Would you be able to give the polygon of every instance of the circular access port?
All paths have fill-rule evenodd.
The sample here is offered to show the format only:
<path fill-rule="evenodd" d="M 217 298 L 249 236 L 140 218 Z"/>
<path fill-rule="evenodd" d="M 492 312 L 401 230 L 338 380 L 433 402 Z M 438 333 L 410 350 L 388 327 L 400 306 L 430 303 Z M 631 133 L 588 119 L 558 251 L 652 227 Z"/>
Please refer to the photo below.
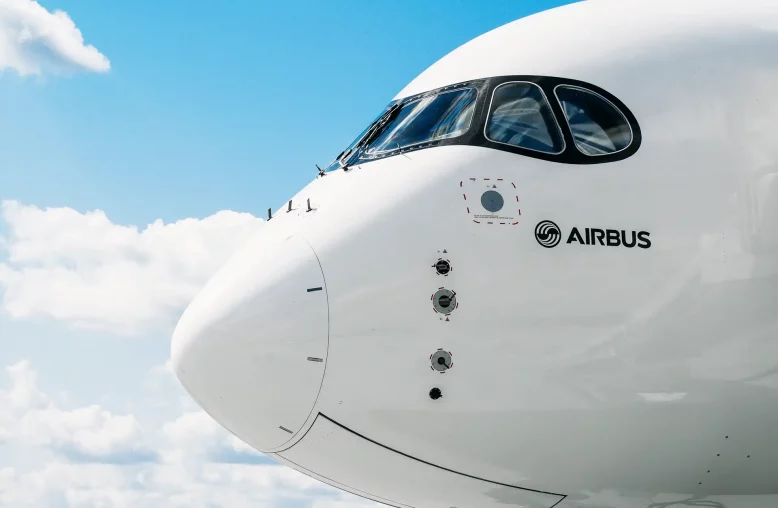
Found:
<path fill-rule="evenodd" d="M 439 275 L 447 275 L 451 270 L 451 266 L 449 260 L 439 259 L 434 266 L 436 271 Z"/>
<path fill-rule="evenodd" d="M 495 213 L 502 209 L 504 205 L 504 200 L 502 196 L 499 192 L 493 190 L 489 190 L 482 194 L 481 199 L 481 203 L 483 208 L 490 212 Z"/>
<path fill-rule="evenodd" d="M 436 311 L 443 314 L 450 314 L 457 306 L 455 293 L 453 291 L 446 289 L 439 289 L 433 296 L 433 306 Z"/>
<path fill-rule="evenodd" d="M 438 388 L 434 388 L 430 390 L 429 395 L 431 399 L 436 400 L 442 397 L 442 393 L 440 389 Z"/>
<path fill-rule="evenodd" d="M 430 356 L 431 366 L 432 369 L 438 372 L 444 372 L 452 367 L 453 367 L 452 357 L 450 353 L 441 349 L 440 349 Z"/>

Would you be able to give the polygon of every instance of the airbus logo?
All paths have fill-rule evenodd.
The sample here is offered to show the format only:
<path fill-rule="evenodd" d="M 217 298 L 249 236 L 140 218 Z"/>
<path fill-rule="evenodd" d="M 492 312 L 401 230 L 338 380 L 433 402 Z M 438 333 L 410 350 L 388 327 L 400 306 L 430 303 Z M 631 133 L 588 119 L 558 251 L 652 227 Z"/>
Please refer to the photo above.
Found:
<path fill-rule="evenodd" d="M 650 233 L 645 231 L 636 231 L 594 228 L 581 228 L 573 227 L 567 237 L 566 244 L 577 243 L 583 245 L 594 245 L 631 248 L 636 247 L 643 249 L 647 249 L 651 247 Z M 535 238 L 540 245 L 546 248 L 552 248 L 557 246 L 563 237 L 561 229 L 553 222 L 549 220 L 542 220 L 535 227 Z"/>
<path fill-rule="evenodd" d="M 561 237 L 561 231 L 557 225 L 553 222 L 548 220 L 545 220 L 538 223 L 535 229 L 535 238 L 540 245 L 546 248 L 552 248 L 559 244 Z"/>

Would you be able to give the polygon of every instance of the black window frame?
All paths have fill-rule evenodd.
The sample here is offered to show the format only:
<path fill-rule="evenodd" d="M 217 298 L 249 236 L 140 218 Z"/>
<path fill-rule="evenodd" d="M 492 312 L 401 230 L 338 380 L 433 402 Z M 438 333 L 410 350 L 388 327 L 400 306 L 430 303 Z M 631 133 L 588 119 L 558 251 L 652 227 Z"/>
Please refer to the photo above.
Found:
<path fill-rule="evenodd" d="M 528 75 L 506 75 L 465 81 L 406 97 L 391 103 L 403 105 L 419 100 L 425 97 L 464 88 L 474 88 L 477 94 L 475 107 L 469 128 L 466 132 L 456 137 L 426 142 L 387 152 L 366 156 L 364 147 L 360 147 L 341 161 L 342 165 L 347 167 L 362 164 L 437 146 L 461 145 L 478 146 L 561 164 L 576 165 L 587 165 L 617 162 L 629 158 L 638 151 L 642 143 L 641 129 L 635 116 L 625 104 L 611 93 L 594 84 L 574 79 L 552 76 Z M 564 143 L 564 151 L 554 154 L 528 149 L 489 140 L 485 135 L 486 124 L 493 102 L 494 91 L 500 86 L 512 82 L 523 82 L 533 84 L 540 87 L 551 110 L 562 135 Z M 572 132 L 555 90 L 560 84 L 583 89 L 592 92 L 608 101 L 625 117 L 632 132 L 632 140 L 626 148 L 609 154 L 589 155 L 582 153 L 578 148 L 573 137 Z M 333 163 L 331 167 L 340 165 Z"/>

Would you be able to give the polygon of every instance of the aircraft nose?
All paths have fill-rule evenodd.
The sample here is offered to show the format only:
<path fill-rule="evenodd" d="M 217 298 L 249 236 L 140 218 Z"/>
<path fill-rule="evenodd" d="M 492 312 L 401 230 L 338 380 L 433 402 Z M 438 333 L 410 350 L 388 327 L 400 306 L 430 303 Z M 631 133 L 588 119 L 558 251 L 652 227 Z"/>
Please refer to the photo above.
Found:
<path fill-rule="evenodd" d="M 171 359 L 178 379 L 202 408 L 221 424 L 239 437 L 261 450 L 277 448 L 292 438 L 301 428 L 312 411 L 323 381 L 328 344 L 328 303 L 323 273 L 312 247 L 302 237 L 292 236 L 287 239 L 251 247 L 239 253 L 214 275 L 185 311 L 175 329 L 171 346 Z"/>

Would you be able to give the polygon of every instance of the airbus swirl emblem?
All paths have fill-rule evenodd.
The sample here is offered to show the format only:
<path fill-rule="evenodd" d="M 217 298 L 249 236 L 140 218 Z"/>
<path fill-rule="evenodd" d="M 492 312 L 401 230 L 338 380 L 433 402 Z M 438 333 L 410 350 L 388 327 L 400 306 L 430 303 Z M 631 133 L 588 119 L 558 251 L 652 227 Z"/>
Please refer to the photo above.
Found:
<path fill-rule="evenodd" d="M 540 245 L 546 248 L 552 248 L 559 244 L 561 240 L 561 232 L 559 227 L 554 222 L 547 220 L 543 220 L 536 225 L 535 232 L 535 238 Z"/>

